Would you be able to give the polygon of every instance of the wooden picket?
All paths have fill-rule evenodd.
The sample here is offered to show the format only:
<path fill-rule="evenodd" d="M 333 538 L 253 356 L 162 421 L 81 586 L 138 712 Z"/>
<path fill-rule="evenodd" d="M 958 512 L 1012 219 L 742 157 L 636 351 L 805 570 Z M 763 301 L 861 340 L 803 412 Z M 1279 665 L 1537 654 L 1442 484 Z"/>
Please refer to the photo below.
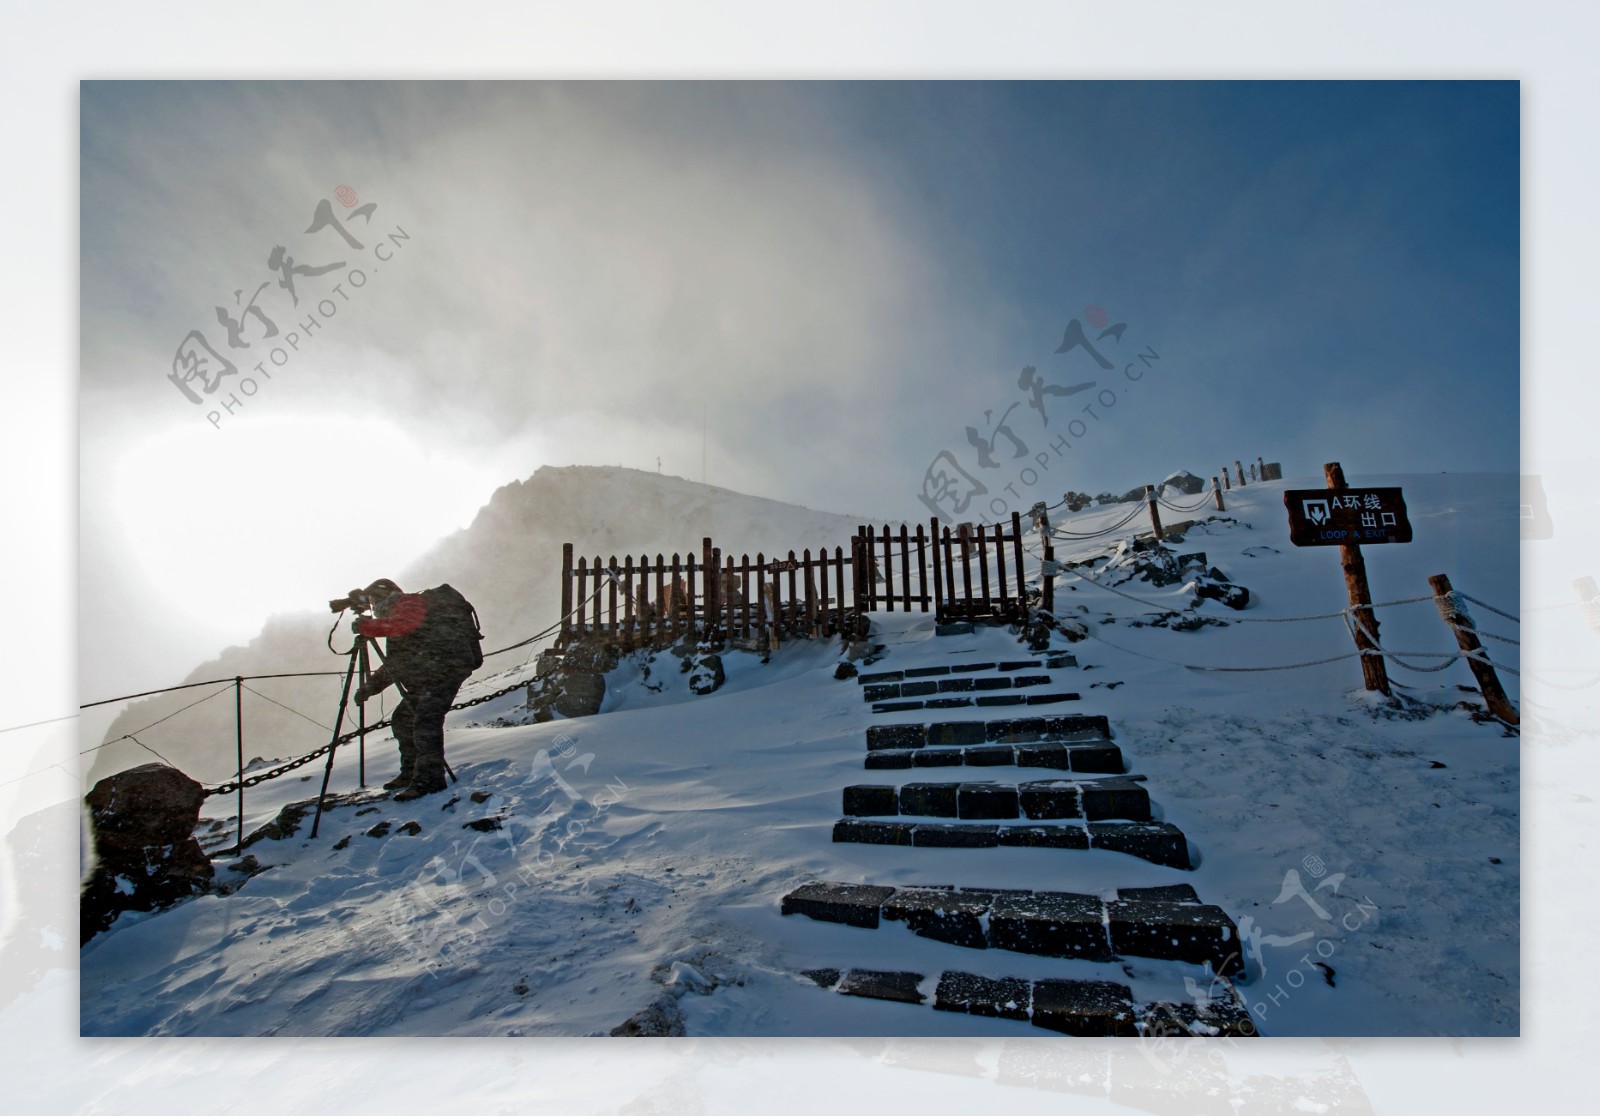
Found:
<path fill-rule="evenodd" d="M 988 618 L 1014 621 L 1027 613 L 1020 518 L 1014 514 L 1010 524 L 947 527 L 939 523 L 860 525 L 849 545 L 782 554 L 725 554 L 706 537 L 697 553 L 576 556 L 573 544 L 563 546 L 561 643 L 594 633 L 632 648 L 669 643 L 688 637 L 757 641 L 764 647 L 786 638 L 828 638 L 851 632 L 851 617 L 878 610 L 935 612 L 939 620 Z"/>

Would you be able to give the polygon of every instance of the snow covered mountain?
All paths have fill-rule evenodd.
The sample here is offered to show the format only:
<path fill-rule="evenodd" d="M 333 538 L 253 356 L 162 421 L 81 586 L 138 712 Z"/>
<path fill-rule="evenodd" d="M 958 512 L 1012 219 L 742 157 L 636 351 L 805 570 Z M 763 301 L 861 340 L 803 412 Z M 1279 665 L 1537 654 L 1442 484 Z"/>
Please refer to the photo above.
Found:
<path fill-rule="evenodd" d="M 783 913 L 783 899 L 809 880 L 901 888 L 1070 893 L 1111 910 L 1129 890 L 1187 885 L 1230 918 L 1246 962 L 1236 989 L 1266 1035 L 1516 1035 L 1519 1017 L 1519 739 L 1482 717 L 1465 663 L 1442 663 L 1455 644 L 1430 601 L 1426 575 L 1443 572 L 1473 597 L 1516 612 L 1518 480 L 1516 476 L 1351 477 L 1352 484 L 1404 485 L 1417 540 L 1366 550 L 1374 594 L 1401 704 L 1381 705 L 1360 689 L 1336 550 L 1288 545 L 1282 490 L 1321 485 L 1306 476 L 1230 491 L 1226 514 L 1199 511 L 1176 551 L 1197 552 L 1253 596 L 1243 613 L 1174 585 L 1066 572 L 1057 583 L 1057 613 L 1087 627 L 1089 638 L 1030 653 L 1003 627 L 939 636 L 925 613 L 873 615 L 883 657 L 864 671 L 911 680 L 950 672 L 991 679 L 1007 661 L 1038 660 L 1044 691 L 1080 695 L 1044 711 L 1106 716 L 1129 773 L 1105 777 L 1100 790 L 1147 789 L 1151 824 L 1182 832 L 1188 853 L 1164 862 L 1099 845 L 1092 823 L 1078 823 L 1096 848 L 1041 844 L 964 848 L 838 840 L 843 788 L 924 783 L 1001 785 L 1063 779 L 1015 749 L 1010 767 L 885 769 L 868 761 L 875 726 L 994 723 L 987 706 L 881 712 L 866 680 L 835 678 L 838 644 L 791 640 L 768 662 L 728 653 L 726 686 L 712 696 L 691 695 L 672 655 L 628 657 L 610 676 L 602 714 L 540 725 L 516 725 L 516 695 L 451 716 L 447 747 L 462 781 L 448 792 L 402 805 L 356 786 L 352 760 L 342 758 L 332 787 L 342 796 L 312 840 L 307 824 L 249 847 L 255 866 L 216 861 L 230 894 L 203 896 L 156 915 L 125 915 L 81 953 L 82 1031 L 89 1035 L 604 1035 L 626 1022 L 694 1035 L 1043 1035 L 1029 1018 L 933 1011 L 934 979 L 959 972 L 1038 991 L 1060 980 L 1103 982 L 1142 1003 L 1202 995 L 1215 975 L 1205 966 L 1127 950 L 1111 961 L 986 949 L 926 935 L 888 915 L 868 928 Z M 523 536 L 588 525 L 602 553 L 709 533 L 753 549 L 800 512 L 665 486 L 648 537 L 601 514 L 641 482 L 624 471 L 548 471 L 501 492 L 470 529 L 418 565 L 421 580 L 510 569 Z M 294 773 L 250 791 L 247 831 L 315 792 L 316 780 Z M 906 1001 L 843 995 L 851 970 L 912 974 Z M 216 851 L 231 840 L 230 804 L 213 801 L 201 830 Z M 1086 535 L 1124 514 L 1115 507 L 1070 516 L 1057 528 Z M 1107 557 L 1122 540 L 1117 536 L 1060 545 L 1063 559 Z M 369 745 L 369 786 L 394 772 L 392 748 Z M 811 512 L 807 531 L 845 532 L 858 521 Z M 525 499 L 551 473 L 564 503 Z M 1515 638 L 1515 621 L 1478 612 L 1481 627 Z M 1173 612 L 1209 622 L 1183 631 L 1160 620 Z M 1517 670 L 1516 646 L 1496 644 L 1494 659 Z M 707 517 L 686 531 L 677 498 Z M 468 537 L 507 548 L 473 556 Z M 1071 772 L 1077 795 L 1097 778 Z M 1520 703 L 1519 676 L 1501 677 Z M 975 924 L 992 936 L 992 908 Z"/>
<path fill-rule="evenodd" d="M 612 556 L 649 551 L 698 553 L 703 536 L 711 536 L 725 553 L 845 545 L 863 518 L 816 511 L 675 477 L 623 468 L 574 466 L 541 468 L 531 477 L 499 488 L 467 528 L 450 535 L 403 571 L 374 570 L 370 577 L 390 576 L 408 590 L 449 582 L 473 601 L 484 627 L 486 651 L 513 643 L 549 626 L 559 617 L 562 544 L 574 543 L 579 554 Z M 130 732 L 201 782 L 215 785 L 236 769 L 232 689 L 144 732 L 139 730 L 218 690 L 213 688 L 179 691 L 138 701 L 120 715 L 103 739 L 114 740 Z M 327 742 L 328 730 L 273 703 L 282 703 L 330 727 L 339 692 L 338 678 L 256 680 L 244 697 L 246 759 L 299 756 Z M 185 682 L 267 673 L 344 670 L 345 659 L 330 654 L 325 642 L 332 616 L 309 612 L 272 618 L 247 646 L 228 648 L 187 675 Z M 123 740 L 97 752 L 87 782 L 152 759 L 139 745 Z M 538 650 L 534 647 L 486 664 L 474 684 L 520 666 Z M 349 647 L 347 624 L 334 634 L 334 647 Z"/>

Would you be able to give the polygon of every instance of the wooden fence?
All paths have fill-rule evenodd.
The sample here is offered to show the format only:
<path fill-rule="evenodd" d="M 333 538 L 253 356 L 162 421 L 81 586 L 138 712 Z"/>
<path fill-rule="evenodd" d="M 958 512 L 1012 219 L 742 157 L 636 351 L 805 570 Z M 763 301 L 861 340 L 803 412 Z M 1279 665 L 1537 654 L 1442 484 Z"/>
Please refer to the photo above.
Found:
<path fill-rule="evenodd" d="M 700 555 L 576 556 L 572 543 L 563 548 L 561 644 L 592 633 L 630 647 L 674 642 L 689 634 L 764 642 L 778 636 L 814 638 L 848 634 L 869 611 L 934 611 L 938 620 L 969 619 L 1023 620 L 1028 606 L 1020 514 L 1012 514 L 1010 524 L 943 526 L 935 519 L 927 525 L 862 525 L 846 546 L 774 555 L 723 555 L 710 538 L 703 539 Z"/>

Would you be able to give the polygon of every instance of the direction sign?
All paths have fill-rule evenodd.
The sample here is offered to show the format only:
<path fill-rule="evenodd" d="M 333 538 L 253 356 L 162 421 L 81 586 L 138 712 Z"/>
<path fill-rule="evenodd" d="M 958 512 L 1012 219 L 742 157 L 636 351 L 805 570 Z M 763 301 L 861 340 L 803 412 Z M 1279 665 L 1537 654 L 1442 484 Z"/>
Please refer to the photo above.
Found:
<path fill-rule="evenodd" d="M 1412 542 L 1413 535 L 1401 488 L 1289 490 L 1283 494 L 1289 517 L 1291 543 L 1297 546 L 1316 546 L 1359 545 Z"/>

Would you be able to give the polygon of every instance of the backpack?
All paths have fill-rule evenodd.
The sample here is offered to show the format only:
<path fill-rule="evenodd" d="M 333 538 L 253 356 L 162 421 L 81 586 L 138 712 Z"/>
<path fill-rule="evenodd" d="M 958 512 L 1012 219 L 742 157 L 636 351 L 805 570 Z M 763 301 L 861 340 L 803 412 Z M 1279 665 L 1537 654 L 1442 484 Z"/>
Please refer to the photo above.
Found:
<path fill-rule="evenodd" d="M 481 645 L 483 636 L 476 610 L 461 593 L 447 583 L 419 593 L 426 606 L 424 625 L 427 633 L 425 640 L 433 659 L 442 664 L 473 670 L 479 669 L 484 661 Z"/>

